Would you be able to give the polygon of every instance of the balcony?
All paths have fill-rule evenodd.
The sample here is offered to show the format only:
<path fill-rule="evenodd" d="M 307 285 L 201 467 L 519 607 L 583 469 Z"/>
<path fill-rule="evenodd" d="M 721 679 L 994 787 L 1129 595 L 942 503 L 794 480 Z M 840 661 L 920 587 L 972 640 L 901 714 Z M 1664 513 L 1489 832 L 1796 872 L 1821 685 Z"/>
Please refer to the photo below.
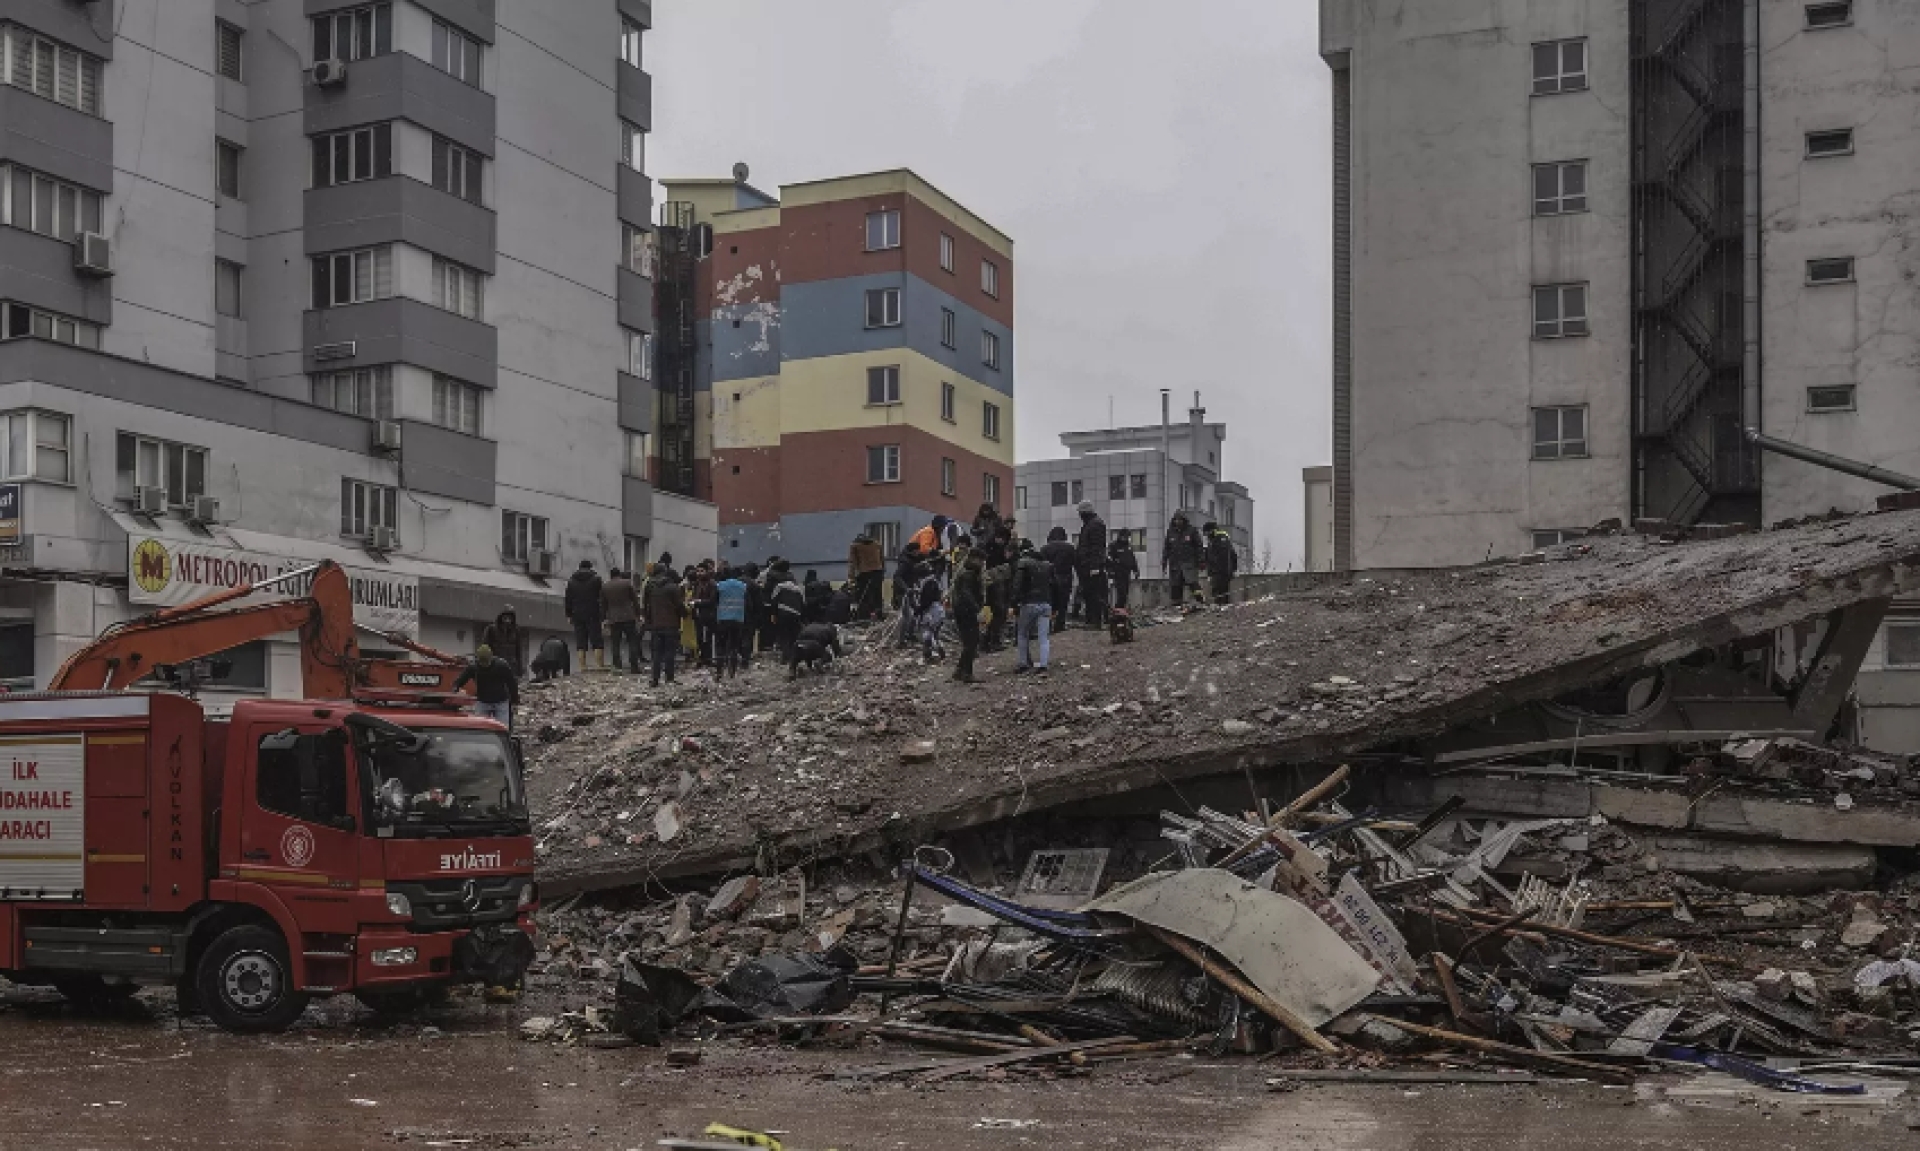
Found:
<path fill-rule="evenodd" d="M 628 431 L 651 434 L 654 428 L 655 401 L 656 393 L 651 383 L 625 372 L 619 372 L 617 376 L 618 401 L 617 406 L 619 426 Z"/>
<path fill-rule="evenodd" d="M 311 189 L 304 193 L 304 242 L 307 255 L 355 249 L 394 242 L 406 243 L 486 273 L 496 272 L 496 220 L 494 212 L 406 176 L 391 177 Z"/>
<path fill-rule="evenodd" d="M 345 82 L 335 87 L 321 88 L 308 81 L 305 88 L 304 132 L 311 135 L 402 118 L 490 157 L 495 153 L 496 110 L 494 97 L 406 53 L 396 52 L 349 62 Z"/>
<path fill-rule="evenodd" d="M 0 227 L 0 297 L 103 325 L 111 322 L 112 308 L 109 280 L 84 278 L 73 269 L 73 244 L 14 227 Z"/>
<path fill-rule="evenodd" d="M 617 68 L 617 91 L 618 111 L 621 118 L 644 129 L 651 130 L 652 96 L 652 82 L 650 74 L 623 62 Z"/>
<path fill-rule="evenodd" d="M 10 85 L 0 85 L 0 161 L 11 161 L 66 181 L 107 194 L 113 190 L 113 124 Z"/>
<path fill-rule="evenodd" d="M 409 490 L 487 505 L 495 504 L 498 444 L 494 441 L 469 435 L 430 423 L 408 420 L 403 422 L 401 458 L 402 483 Z"/>
<path fill-rule="evenodd" d="M 396 297 L 367 303 L 306 311 L 303 317 L 304 360 L 307 371 L 336 370 L 395 363 L 407 363 L 491 389 L 498 385 L 498 333 L 492 326 L 410 299 Z M 320 361 L 313 359 L 315 346 L 352 344 L 352 355 Z"/>

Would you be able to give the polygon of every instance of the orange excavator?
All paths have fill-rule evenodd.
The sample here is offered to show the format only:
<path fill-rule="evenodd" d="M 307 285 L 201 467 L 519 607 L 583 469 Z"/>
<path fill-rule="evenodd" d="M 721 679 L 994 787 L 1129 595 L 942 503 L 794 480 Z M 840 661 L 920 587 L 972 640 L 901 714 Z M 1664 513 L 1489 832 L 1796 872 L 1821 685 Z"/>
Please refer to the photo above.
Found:
<path fill-rule="evenodd" d="M 351 699 L 358 690 L 370 688 L 449 692 L 465 663 L 461 659 L 405 638 L 357 625 L 353 619 L 351 587 L 345 570 L 329 559 L 270 579 L 242 584 L 189 603 L 110 627 L 89 645 L 72 654 L 49 682 L 49 691 L 120 691 L 144 678 L 281 632 L 297 632 L 300 638 L 305 699 Z M 305 596 L 223 610 L 226 605 L 312 575 L 312 584 Z M 368 659 L 361 656 L 355 630 L 365 630 L 389 645 L 414 653 L 419 660 Z"/>

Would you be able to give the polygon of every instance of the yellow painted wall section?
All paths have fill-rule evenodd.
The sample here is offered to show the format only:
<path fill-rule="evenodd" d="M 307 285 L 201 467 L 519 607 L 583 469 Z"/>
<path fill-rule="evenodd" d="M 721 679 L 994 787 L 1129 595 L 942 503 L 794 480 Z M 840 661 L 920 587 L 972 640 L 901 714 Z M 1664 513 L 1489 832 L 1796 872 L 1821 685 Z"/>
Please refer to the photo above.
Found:
<path fill-rule="evenodd" d="M 663 181 L 664 201 L 685 201 L 694 204 L 696 220 L 710 222 L 719 214 L 734 212 L 737 199 L 736 184 L 732 181 L 704 180 Z"/>
<path fill-rule="evenodd" d="M 781 376 L 716 382 L 713 392 L 699 394 L 710 410 L 713 448 L 722 449 L 778 446 L 781 432 Z"/>
<path fill-rule="evenodd" d="M 779 384 L 780 431 L 783 435 L 907 424 L 992 461 L 1013 467 L 1013 399 L 956 373 L 917 353 L 898 348 L 879 351 L 785 362 Z M 900 365 L 902 402 L 898 405 L 870 406 L 866 403 L 868 368 Z M 994 403 L 1000 408 L 1000 437 L 995 441 L 983 436 L 983 403 Z M 941 384 L 956 386 L 954 422 L 940 418 Z"/>
<path fill-rule="evenodd" d="M 742 209 L 718 213 L 706 218 L 711 224 L 716 235 L 732 234 L 778 226 L 781 219 L 781 209 L 777 206 L 746 209 Z"/>
<path fill-rule="evenodd" d="M 922 201 L 951 222 L 967 231 L 991 249 L 1010 259 L 1014 256 L 1011 239 L 909 169 L 898 170 L 782 186 L 780 198 L 784 207 L 797 207 L 893 193 L 906 193 Z"/>
<path fill-rule="evenodd" d="M 714 402 L 711 393 L 697 392 L 694 398 L 694 454 L 696 459 L 707 459 L 712 456 L 714 447 Z M 654 432 L 649 438 L 650 454 L 660 456 L 661 430 L 668 424 L 667 415 L 675 401 L 665 393 L 656 393 Z"/>

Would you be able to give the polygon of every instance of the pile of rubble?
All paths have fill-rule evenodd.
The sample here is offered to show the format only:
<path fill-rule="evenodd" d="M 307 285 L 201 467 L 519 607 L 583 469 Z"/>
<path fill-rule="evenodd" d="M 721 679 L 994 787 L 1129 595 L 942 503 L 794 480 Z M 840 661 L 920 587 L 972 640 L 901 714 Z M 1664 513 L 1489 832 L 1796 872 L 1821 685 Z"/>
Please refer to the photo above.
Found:
<path fill-rule="evenodd" d="M 1709 1067 L 1781 1090 L 1856 1092 L 1861 1072 L 1920 1064 L 1920 882 L 1816 897 L 1759 896 L 1722 891 L 1648 867 L 1633 834 L 1602 819 L 1515 821 L 1466 816 L 1451 802 L 1410 821 L 1353 813 L 1341 804 L 1350 773 L 1342 768 L 1279 811 L 1162 813 L 1154 842 L 1107 824 L 1085 836 L 1126 847 L 1037 851 L 1015 880 L 1000 866 L 1016 843 L 958 839 L 954 851 L 923 847 L 894 880 L 866 862 L 734 877 L 709 894 L 684 894 L 635 909 L 574 899 L 548 910 L 535 985 L 587 993 L 579 1009 L 529 1024 L 529 1038 L 615 1042 L 761 1031 L 795 1042 L 929 1045 L 970 1058 L 881 1062 L 837 1071 L 847 1078 L 932 1078 L 1017 1066 L 1069 1072 L 1088 1061 L 1189 1051 L 1282 1053 L 1288 1075 L 1358 1074 L 1402 1065 L 1480 1075 L 1490 1067 L 1618 1082 L 1650 1068 Z M 1554 856 L 1573 862 L 1566 882 L 1540 880 L 1532 862 Z M 1762 1061 L 1783 1056 L 1836 1074 L 1783 1072 Z M 1097 893 L 1111 857 L 1123 878 Z"/>

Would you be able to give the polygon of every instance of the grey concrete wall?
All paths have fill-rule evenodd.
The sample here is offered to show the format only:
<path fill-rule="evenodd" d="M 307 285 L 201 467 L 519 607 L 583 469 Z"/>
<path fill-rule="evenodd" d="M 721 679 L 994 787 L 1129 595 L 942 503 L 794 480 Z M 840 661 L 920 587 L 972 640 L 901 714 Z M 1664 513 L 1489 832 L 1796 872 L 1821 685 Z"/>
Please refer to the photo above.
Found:
<path fill-rule="evenodd" d="M 112 296 L 106 280 L 81 276 L 73 267 L 74 247 L 71 243 L 13 227 L 0 227 L 0 298 L 21 302 L 104 325 L 112 319 Z"/>
<path fill-rule="evenodd" d="M 456 79 L 426 61 L 405 52 L 395 52 L 350 62 L 345 83 L 329 88 L 309 87 L 305 113 L 305 132 L 310 135 L 402 118 L 488 156 L 493 155 L 496 124 L 495 100 L 490 93 Z"/>
<path fill-rule="evenodd" d="M 1828 30 L 1805 30 L 1803 3 L 1766 0 L 1761 7 L 1762 163 L 1761 205 L 1768 228 L 1763 247 L 1763 427 L 1770 435 L 1910 474 L 1920 472 L 1920 289 L 1909 245 L 1920 217 L 1920 136 L 1912 127 L 1920 117 L 1920 10 L 1909 4 L 1855 3 L 1854 25 Z M 1866 509 L 1886 488 L 1779 456 L 1763 459 L 1763 517 L 1768 521 L 1826 511 Z M 1806 159 L 1805 133 L 1837 128 L 1854 130 L 1853 156 Z M 1807 286 L 1806 261 L 1839 255 L 1856 259 L 1855 283 Z M 1806 409 L 1809 386 L 1855 385 L 1857 411 L 1813 414 Z"/>
<path fill-rule="evenodd" d="M 620 371 L 617 375 L 619 425 L 623 430 L 650 434 L 653 430 L 655 411 L 654 391 L 651 382 Z"/>
<path fill-rule="evenodd" d="M 1551 4 L 1491 4 L 1481 0 L 1396 0 L 1360 7 L 1329 0 L 1323 39 L 1350 45 L 1353 82 L 1353 403 L 1355 563 L 1358 567 L 1445 565 L 1524 550 L 1532 529 L 1583 526 L 1627 511 L 1629 443 L 1628 66 L 1626 6 L 1614 0 L 1564 0 Z M 1530 96 L 1531 43 L 1580 36 L 1590 38 L 1591 91 L 1546 97 Z M 1531 462 L 1531 406 L 1588 404 L 1592 457 L 1581 461 Z M 1590 337 L 1549 342 L 1531 338 L 1531 288 L 1561 282 L 1589 282 Z M 1591 211 L 1580 216 L 1534 220 L 1530 182 L 1534 162 L 1587 159 Z"/>
<path fill-rule="evenodd" d="M 114 54 L 114 29 L 113 6 L 95 3 L 77 3 L 72 0 L 0 0 L 0 22 L 18 23 L 102 59 L 111 59 Z"/>
<path fill-rule="evenodd" d="M 303 342 L 309 371 L 330 370 L 405 362 L 489 388 L 497 386 L 498 334 L 493 327 L 413 299 L 395 297 L 362 304 L 305 311 Z M 323 363 L 312 359 L 312 349 L 317 345 L 351 342 L 357 347 L 355 356 Z"/>
<path fill-rule="evenodd" d="M 497 445 L 494 441 L 465 434 L 427 422 L 402 420 L 401 480 L 408 489 L 430 495 L 437 495 L 490 506 L 496 499 Z"/>
<path fill-rule="evenodd" d="M 0 86 L 0 161 L 10 161 L 103 193 L 113 190 L 113 128 L 111 122 L 93 117 L 12 86 Z"/>
<path fill-rule="evenodd" d="M 408 177 L 397 176 L 306 190 L 304 250 L 309 254 L 346 250 L 394 242 L 405 243 L 491 275 L 496 271 L 495 213 L 485 208 Z"/>

